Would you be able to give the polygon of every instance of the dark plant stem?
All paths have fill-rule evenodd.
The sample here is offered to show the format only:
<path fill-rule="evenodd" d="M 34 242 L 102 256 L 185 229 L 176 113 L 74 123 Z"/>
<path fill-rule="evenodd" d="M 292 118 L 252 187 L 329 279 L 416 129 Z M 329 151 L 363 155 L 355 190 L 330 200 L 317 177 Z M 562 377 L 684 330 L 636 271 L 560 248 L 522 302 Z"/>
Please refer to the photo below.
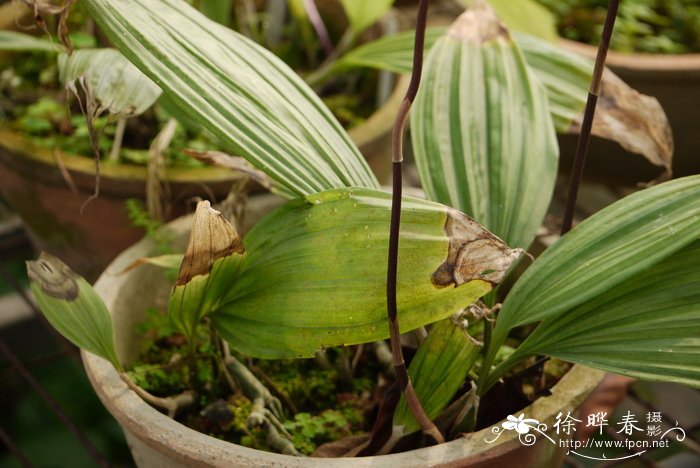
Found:
<path fill-rule="evenodd" d="M 412 103 L 417 93 L 421 78 L 425 32 L 427 16 L 428 0 L 420 0 L 415 37 L 412 76 L 406 95 L 399 108 L 393 129 L 392 140 L 393 180 L 392 205 L 389 244 L 387 279 L 387 305 L 393 360 L 397 382 L 414 417 L 421 427 L 424 433 L 439 443 L 443 443 L 445 439 L 427 415 L 412 385 L 403 356 L 401 345 L 396 298 L 398 258 L 402 190 L 402 164 L 403 158 L 402 147 L 404 128 Z"/>
<path fill-rule="evenodd" d="M 574 210 L 590 141 L 593 120 L 601 87 L 602 77 L 605 67 L 605 63 L 620 0 L 610 0 L 602 34 L 598 49 L 592 80 L 585 109 L 574 162 L 570 178 L 569 191 L 561 229 L 562 236 L 572 228 Z"/>

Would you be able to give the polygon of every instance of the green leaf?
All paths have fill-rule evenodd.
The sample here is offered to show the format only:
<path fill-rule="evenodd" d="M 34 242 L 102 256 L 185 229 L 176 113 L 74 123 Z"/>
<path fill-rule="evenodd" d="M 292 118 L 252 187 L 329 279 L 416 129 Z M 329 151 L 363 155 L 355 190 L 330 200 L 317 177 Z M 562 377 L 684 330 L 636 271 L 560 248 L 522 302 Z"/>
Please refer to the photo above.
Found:
<path fill-rule="evenodd" d="M 472 338 L 468 334 L 461 324 L 455 322 L 452 318 L 447 318 L 433 325 L 426 340 L 419 348 L 411 363 L 408 371 L 417 395 L 430 419 L 434 419 L 449 403 L 464 382 L 469 371 L 480 354 L 481 346 Z M 393 426 L 400 427 L 405 435 L 420 429 L 405 401 L 403 395 L 394 414 Z"/>
<path fill-rule="evenodd" d="M 174 102 L 220 139 L 228 153 L 242 156 L 289 191 L 300 196 L 331 188 L 355 185 L 377 187 L 378 183 L 354 144 L 318 97 L 293 71 L 270 52 L 242 36 L 208 19 L 184 2 L 173 0 L 85 0 L 83 3 L 100 27 L 123 53 L 138 67 L 155 81 Z"/>
<path fill-rule="evenodd" d="M 673 141 L 670 125 L 662 107 L 656 99 L 636 92 L 606 68 L 600 100 L 603 105 L 598 106 L 592 132 L 596 136 L 614 141 L 630 152 L 641 154 L 654 164 L 670 170 L 673 153 Z M 545 87 L 550 110 L 557 132 L 579 134 L 594 64 L 591 60 L 558 46 L 523 33 L 515 32 L 514 37 L 515 42 L 522 52 L 531 71 Z M 381 38 L 352 50 L 338 60 L 333 67 L 339 72 L 352 67 L 367 67 L 405 73 L 411 73 L 414 32 L 408 31 L 394 35 Z M 426 29 L 426 50 L 427 52 L 447 28 L 435 27 Z"/>
<path fill-rule="evenodd" d="M 67 339 L 77 346 L 110 361 L 117 369 L 121 369 L 121 365 L 117 359 L 111 318 L 103 301 L 88 283 L 57 258 L 43 252 L 37 261 L 27 261 L 27 270 L 32 292 L 43 314 L 53 327 Z"/>
<path fill-rule="evenodd" d="M 64 50 L 63 46 L 57 43 L 51 41 L 15 31 L 0 30 L 0 50 L 9 51 L 39 51 L 59 53 Z"/>
<path fill-rule="evenodd" d="M 603 75 L 602 86 L 592 130 L 593 135 L 614 141 L 630 152 L 641 154 L 653 164 L 664 167 L 670 175 L 674 147 L 671 129 L 666 114 L 657 99 L 637 93 L 607 68 Z M 533 71 L 546 88 L 551 112 L 558 132 L 579 134 L 594 65 L 593 61 L 567 50 L 526 34 L 516 34 L 515 38 Z"/>
<path fill-rule="evenodd" d="M 499 18 L 510 30 L 522 32 L 532 35 L 553 43 L 559 40 L 557 32 L 555 15 L 545 7 L 534 0 L 488 0 L 488 2 L 494 9 Z"/>
<path fill-rule="evenodd" d="M 337 70 L 341 70 L 353 67 L 366 67 L 380 69 L 402 74 L 410 73 L 412 69 L 413 53 L 415 31 L 412 30 L 386 36 L 353 49 L 338 59 L 334 66 Z M 426 28 L 425 41 L 425 50 L 429 49 L 445 31 L 446 28 Z"/>
<path fill-rule="evenodd" d="M 340 0 L 350 23 L 350 27 L 356 35 L 362 32 L 381 18 L 388 12 L 394 0 Z"/>
<path fill-rule="evenodd" d="M 575 227 L 541 255 L 516 283 L 503 304 L 494 330 L 492 355 L 513 327 L 544 320 L 551 320 L 612 290 L 688 245 L 700 236 L 700 176 L 692 176 L 664 183 L 628 196 L 595 214 Z"/>
<path fill-rule="evenodd" d="M 216 301 L 219 305 L 211 310 L 208 316 L 220 334 L 237 350 L 247 355 L 261 358 L 308 357 L 326 347 L 372 342 L 389 337 L 386 307 L 386 261 L 388 253 L 388 230 L 391 208 L 391 195 L 377 190 L 355 188 L 332 190 L 290 202 L 256 225 L 244 239 L 246 253 L 238 270 L 222 282 Z M 454 210 L 435 203 L 406 197 L 402 213 L 398 279 L 398 306 L 401 329 L 407 331 L 452 315 L 492 289 L 492 283 L 498 283 L 519 252 L 510 249 L 471 219 Z"/>
<path fill-rule="evenodd" d="M 470 215 L 512 246 L 525 248 L 529 246 L 546 212 L 554 187 L 558 161 L 558 147 L 544 89 L 530 70 L 511 38 L 486 5 L 464 12 L 432 49 L 427 58 L 423 81 L 411 117 L 412 140 L 416 162 L 425 191 L 429 198 L 454 207 Z"/>
<path fill-rule="evenodd" d="M 200 320 L 217 306 L 224 290 L 228 287 L 230 279 L 239 268 L 244 250 L 240 237 L 231 224 L 225 219 L 221 213 L 213 209 L 208 201 L 201 201 L 197 206 L 188 245 L 184 257 L 180 257 L 181 263 L 177 282 L 169 300 L 168 313 L 173 325 L 189 339 L 194 335 L 195 329 Z"/>
<path fill-rule="evenodd" d="M 231 0 L 201 0 L 200 5 L 200 10 L 209 18 L 223 25 L 227 24 L 231 18 L 232 4 Z"/>
<path fill-rule="evenodd" d="M 78 95 L 78 85 L 83 86 L 83 79 L 90 84 L 92 95 L 99 104 L 98 114 L 105 111 L 118 116 L 134 116 L 142 113 L 152 106 L 161 94 L 161 89 L 125 58 L 119 51 L 112 49 L 83 49 L 74 51 L 71 55 L 62 54 L 58 56 L 60 78 L 66 87 Z"/>
<path fill-rule="evenodd" d="M 670 381 L 700 387 L 700 270 L 700 242 L 697 241 L 624 281 L 615 287 L 580 305 L 543 321 L 510 358 L 515 361 L 532 354 L 546 354 L 562 359 L 642 379 Z"/>

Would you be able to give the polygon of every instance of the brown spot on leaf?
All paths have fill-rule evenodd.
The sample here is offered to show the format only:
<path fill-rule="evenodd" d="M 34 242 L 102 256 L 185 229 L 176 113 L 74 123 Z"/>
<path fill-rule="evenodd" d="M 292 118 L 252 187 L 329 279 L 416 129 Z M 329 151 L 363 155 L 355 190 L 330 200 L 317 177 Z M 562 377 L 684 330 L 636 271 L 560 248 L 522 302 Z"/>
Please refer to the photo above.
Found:
<path fill-rule="evenodd" d="M 39 285 L 42 291 L 49 296 L 59 299 L 70 301 L 75 300 L 79 294 L 79 286 L 77 282 L 78 276 L 65 264 L 57 258 L 43 251 L 38 260 L 27 262 L 27 268 L 29 279 Z"/>
<path fill-rule="evenodd" d="M 244 254 L 244 248 L 241 238 L 231 224 L 225 219 L 221 213 L 211 207 L 209 201 L 203 201 L 198 204 L 195 214 L 193 226 L 188 245 L 180 270 L 177 285 L 186 284 L 195 276 L 208 274 L 217 259 L 231 255 L 235 253 Z"/>
<path fill-rule="evenodd" d="M 470 7 L 454 21 L 446 33 L 447 36 L 458 40 L 482 44 L 501 38 L 510 40 L 510 35 L 505 27 L 498 18 L 495 12 L 486 2 L 480 1 L 475 1 L 473 6 Z"/>
<path fill-rule="evenodd" d="M 449 247 L 447 259 L 432 276 L 433 284 L 439 287 L 445 287 L 452 284 L 456 287 L 476 279 L 487 281 L 493 284 L 499 283 L 512 263 L 522 254 L 522 249 L 511 249 L 505 243 L 467 215 L 453 209 L 448 209 L 445 227 L 445 232 L 449 240 Z"/>

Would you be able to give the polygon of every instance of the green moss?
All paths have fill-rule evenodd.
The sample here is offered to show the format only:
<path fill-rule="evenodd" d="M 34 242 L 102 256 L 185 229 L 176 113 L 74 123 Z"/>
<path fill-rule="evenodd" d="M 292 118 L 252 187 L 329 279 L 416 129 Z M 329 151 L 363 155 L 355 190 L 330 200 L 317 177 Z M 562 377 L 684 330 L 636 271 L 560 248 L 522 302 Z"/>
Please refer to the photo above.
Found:
<path fill-rule="evenodd" d="M 195 388 L 199 396 L 196 407 L 179 417 L 181 422 L 201 432 L 241 445 L 262 450 L 270 450 L 264 430 L 259 428 L 247 428 L 246 421 L 254 405 L 242 394 L 231 394 L 226 380 L 218 368 L 219 349 L 212 345 L 210 333 L 204 324 L 197 329 L 194 346 L 196 357 L 194 361 L 187 358 L 191 348 L 182 335 L 175 332 L 166 314 L 154 309 L 147 311 L 145 322 L 136 330 L 143 336 L 139 360 L 128 373 L 135 383 L 156 396 L 170 396 Z M 285 410 L 289 418 L 281 422 L 290 433 L 297 450 L 304 454 L 311 454 L 321 444 L 363 432 L 366 428 L 364 414 L 372 403 L 371 399 L 378 376 L 378 367 L 368 362 L 358 366 L 353 379 L 348 381 L 339 370 L 347 356 L 347 350 L 330 349 L 326 351 L 327 360 L 322 368 L 313 360 L 250 360 L 239 356 L 275 396 L 279 396 L 283 402 L 292 402 L 296 415 L 288 404 Z"/>

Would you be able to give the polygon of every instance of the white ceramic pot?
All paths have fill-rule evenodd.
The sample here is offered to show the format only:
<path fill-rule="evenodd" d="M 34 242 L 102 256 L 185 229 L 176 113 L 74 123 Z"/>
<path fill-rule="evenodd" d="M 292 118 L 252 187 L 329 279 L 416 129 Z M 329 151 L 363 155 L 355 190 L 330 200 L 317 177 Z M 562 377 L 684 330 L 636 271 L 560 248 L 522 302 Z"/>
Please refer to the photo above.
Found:
<path fill-rule="evenodd" d="M 494 437 L 490 428 L 444 444 L 403 453 L 371 457 L 342 459 L 300 458 L 251 449 L 223 441 L 195 431 L 175 421 L 148 405 L 124 384 L 111 364 L 93 354 L 83 351 L 85 369 L 98 396 L 123 429 L 137 465 L 141 467 L 223 467 L 246 466 L 335 467 L 352 467 L 477 466 L 558 466 L 565 452 L 542 437 L 534 446 L 523 446 L 515 431 L 504 431 L 495 443 L 490 444 L 485 441 Z M 147 308 L 154 306 L 164 306 L 170 287 L 157 267 L 143 266 L 124 274 L 119 274 L 136 259 L 150 254 L 153 246 L 148 240 L 143 240 L 119 255 L 98 280 L 95 286 L 113 316 L 118 354 L 121 360 L 127 363 L 133 360 L 136 347 L 135 325 L 141 321 Z M 522 411 L 529 418 L 533 418 L 549 426 L 560 411 L 574 411 L 601 380 L 602 372 L 578 366 L 569 371 L 553 389 L 551 396 L 541 398 Z M 279 203 L 279 199 L 268 196 L 252 197 L 253 208 L 247 219 L 247 227 L 256 222 L 260 215 Z M 184 217 L 167 225 L 183 244 L 189 233 L 192 217 Z"/>

